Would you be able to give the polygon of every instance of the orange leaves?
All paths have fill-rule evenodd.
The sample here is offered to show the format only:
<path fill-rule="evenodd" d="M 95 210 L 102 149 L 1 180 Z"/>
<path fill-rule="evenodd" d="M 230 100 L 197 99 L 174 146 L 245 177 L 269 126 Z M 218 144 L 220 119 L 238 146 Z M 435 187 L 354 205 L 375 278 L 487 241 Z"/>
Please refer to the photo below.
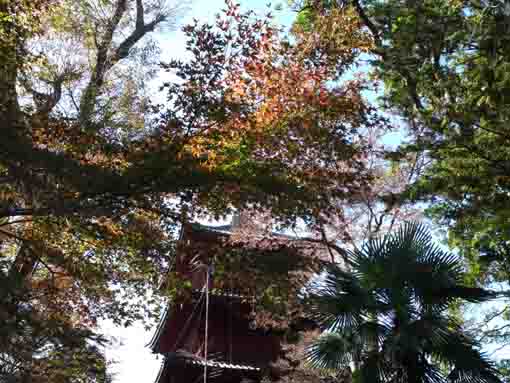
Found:
<path fill-rule="evenodd" d="M 364 143 L 359 132 L 368 125 L 374 124 L 373 111 L 361 97 L 363 82 L 348 82 L 339 80 L 351 67 L 355 57 L 371 43 L 355 14 L 348 9 L 316 20 L 319 28 L 309 32 L 296 29 L 292 38 L 284 36 L 269 17 L 256 17 L 253 12 L 241 13 L 237 5 L 227 1 L 227 8 L 216 20 L 216 26 L 195 24 L 186 28 L 189 50 L 192 56 L 189 62 L 172 62 L 167 68 L 178 74 L 182 81 L 167 85 L 172 103 L 167 113 L 180 122 L 174 137 L 182 135 L 181 157 L 196 159 L 197 170 L 222 179 L 234 177 L 241 186 L 240 193 L 222 193 L 225 204 L 238 202 L 238 194 L 256 200 L 265 194 L 272 194 L 274 190 L 258 190 L 272 176 L 277 176 L 283 190 L 293 190 L 293 198 L 306 200 L 301 207 L 318 204 L 324 208 L 333 196 L 344 196 L 364 182 L 354 184 L 353 180 L 367 178 L 357 153 L 364 150 Z M 321 33 L 334 33 L 335 42 L 327 45 L 321 37 Z M 218 203 L 217 197 L 203 196 L 196 201 L 204 202 L 208 199 Z M 282 204 L 280 193 L 276 191 L 275 200 Z"/>
<path fill-rule="evenodd" d="M 302 55 L 307 56 L 314 60 L 324 60 L 328 61 L 330 65 L 341 71 L 346 69 L 345 64 L 352 64 L 353 60 L 357 54 L 364 52 L 369 52 L 373 45 L 372 36 L 363 29 L 362 24 L 356 11 L 351 7 L 338 8 L 333 7 L 326 12 L 318 14 L 314 16 L 313 22 L 311 27 L 305 29 L 297 23 L 294 27 L 294 33 L 298 41 Z"/>

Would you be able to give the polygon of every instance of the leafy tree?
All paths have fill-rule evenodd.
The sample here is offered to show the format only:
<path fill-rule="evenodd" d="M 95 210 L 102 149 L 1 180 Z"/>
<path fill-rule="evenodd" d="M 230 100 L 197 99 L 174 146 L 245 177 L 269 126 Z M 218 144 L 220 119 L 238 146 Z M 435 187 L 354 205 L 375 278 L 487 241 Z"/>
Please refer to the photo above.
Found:
<path fill-rule="evenodd" d="M 323 279 L 307 294 L 306 301 L 312 313 L 326 332 L 309 348 L 308 359 L 315 367 L 335 369 L 347 368 L 351 363 L 356 367 L 355 375 L 359 382 L 500 382 L 496 368 L 478 349 L 476 342 L 467 335 L 455 318 L 448 314 L 449 305 L 460 300 L 477 303 L 486 301 L 497 296 L 493 292 L 478 288 L 468 287 L 463 284 L 464 273 L 462 263 L 458 257 L 443 251 L 431 243 L 431 238 L 424 226 L 409 223 L 403 226 L 396 232 L 367 242 L 361 250 L 346 251 L 347 268 L 331 267 Z"/>
<path fill-rule="evenodd" d="M 342 215 L 335 217 L 322 217 L 322 226 L 316 225 L 316 238 L 322 239 L 325 244 L 329 245 L 334 259 L 341 259 L 344 247 L 356 248 L 370 238 L 390 232 L 404 222 L 411 220 L 419 220 L 423 214 L 423 210 L 420 206 L 398 197 L 403 192 L 416 181 L 426 166 L 423 157 L 410 154 L 406 156 L 405 161 L 393 161 L 384 156 L 390 150 L 384 143 L 383 137 L 388 131 L 387 123 L 365 133 L 370 147 L 366 151 L 364 161 L 372 176 L 371 182 L 368 187 L 360 189 L 358 193 L 353 193 L 349 199 L 337 201 L 337 208 L 342 211 Z M 332 246 L 341 243 L 343 247 Z"/>
<path fill-rule="evenodd" d="M 378 78 L 384 82 L 386 106 L 398 111 L 408 122 L 412 138 L 409 146 L 402 147 L 402 151 L 420 151 L 433 161 L 427 172 L 410 192 L 411 197 L 431 196 L 435 206 L 429 212 L 441 222 L 449 226 L 452 245 L 461 247 L 477 264 L 478 255 L 486 256 L 487 260 L 499 262 L 496 268 L 477 268 L 491 278 L 507 280 L 508 200 L 507 174 L 509 158 L 507 147 L 508 136 L 509 68 L 508 33 L 510 13 L 506 2 L 490 1 L 393 1 L 382 3 L 374 1 L 352 2 L 374 37 L 375 45 L 373 60 Z"/>
<path fill-rule="evenodd" d="M 0 261 L 0 378 L 1 382 L 27 382 L 106 383 L 112 381 L 107 369 L 109 362 L 103 352 L 108 341 L 80 322 L 79 316 L 75 314 L 73 320 L 69 320 L 68 314 L 62 306 L 59 311 L 41 303 L 45 298 L 45 291 L 32 289 L 24 286 L 18 274 L 9 273 L 8 263 L 3 257 Z"/>
<path fill-rule="evenodd" d="M 310 29 L 314 29 L 318 19 L 347 10 L 355 10 L 375 42 L 369 58 L 375 79 L 384 85 L 382 99 L 387 110 L 398 114 L 407 126 L 408 138 L 398 151 L 387 155 L 393 159 L 404 163 L 410 153 L 422 158 L 428 165 L 422 175 L 402 193 L 395 195 L 398 202 L 423 200 L 430 202 L 428 214 L 448 230 L 449 245 L 458 248 L 470 265 L 469 283 L 509 282 L 510 278 L 508 223 L 509 189 L 507 173 L 509 162 L 508 142 L 509 58 L 508 29 L 510 25 L 510 9 L 505 1 L 370 1 L 347 0 L 332 2 L 307 1 L 296 3 L 300 11 L 298 22 Z M 490 331 L 485 338 L 506 339 L 505 333 Z M 326 45 L 333 37 L 322 35 Z"/>
<path fill-rule="evenodd" d="M 316 213 L 330 209 L 329 199 L 341 198 L 367 185 L 371 176 L 360 159 L 366 147 L 360 129 L 380 122 L 376 114 L 361 96 L 362 80 L 331 83 L 344 75 L 360 51 L 365 51 L 370 43 L 353 14 L 324 26 L 331 29 L 341 21 L 348 29 L 349 44 L 337 43 L 334 60 L 310 33 L 298 32 L 291 41 L 280 36 L 270 17 L 257 19 L 252 13 L 240 13 L 238 5 L 231 3 L 213 26 L 196 24 L 186 27 L 190 62 L 172 61 L 164 66 L 179 79 L 163 85 L 169 99 L 166 105 L 146 105 L 133 121 L 130 108 L 116 108 L 122 103 L 133 105 L 130 97 L 110 97 L 112 91 L 133 89 L 124 66 L 144 34 L 150 32 L 159 12 L 151 20 L 140 17 L 150 10 L 146 1 L 54 1 L 42 3 L 20 1 L 0 3 L 3 68 L 0 78 L 0 118 L 3 122 L 0 144 L 0 225 L 2 268 L 10 292 L 3 303 L 12 305 L 12 314 L 26 307 L 42 328 L 93 329 L 99 319 L 107 317 L 123 324 L 157 315 L 151 306 L 158 298 L 147 299 L 146 292 L 159 284 L 159 276 L 170 268 L 176 244 L 171 232 L 181 223 L 203 213 L 224 214 L 234 207 L 265 208 L 286 223 L 300 217 L 310 220 Z M 68 35 L 92 56 L 91 64 L 58 63 L 51 56 L 52 35 L 40 23 L 49 19 L 60 44 Z M 99 19 L 91 6 L 104 7 L 106 19 Z M 75 110 L 67 116 L 60 113 L 61 107 L 73 104 Z M 75 22 L 84 27 L 76 32 L 68 31 Z M 10 355 L 14 347 L 1 350 Z M 34 357 L 39 349 L 28 349 Z M 28 325 L 16 322 L 23 331 Z M 118 80 L 122 85 L 109 87 Z"/>
<path fill-rule="evenodd" d="M 66 89 L 79 90 L 81 84 L 101 65 L 105 66 L 100 82 L 112 82 L 112 72 L 122 59 L 132 59 L 136 52 L 131 48 L 157 25 L 147 27 L 140 22 L 152 11 L 159 11 L 158 24 L 169 17 L 147 2 L 126 2 L 13 1 L 1 3 L 2 107 L 3 129 L 0 190 L 1 230 L 0 250 L 3 279 L 1 300 L 3 332 L 0 352 L 14 369 L 9 370 L 10 375 L 54 381 L 74 379 L 91 382 L 106 376 L 104 355 L 90 343 L 101 338 L 92 332 L 99 317 L 112 316 L 118 323 L 131 321 L 143 316 L 142 303 L 125 300 L 128 293 L 142 293 L 150 282 L 140 276 L 152 273 L 154 281 L 168 252 L 168 246 L 151 216 L 134 208 L 115 222 L 129 228 L 129 235 L 115 230 L 111 219 L 96 219 L 102 213 L 86 214 L 86 218 L 73 217 L 76 209 L 66 210 L 62 202 L 72 196 L 57 168 L 71 165 L 76 180 L 92 169 L 75 154 L 89 158 L 100 155 L 104 147 L 92 154 L 90 148 L 78 149 L 77 140 L 84 146 L 93 141 L 72 128 L 83 114 L 78 111 L 63 116 L 60 109 L 69 108 L 70 102 Z M 89 101 L 93 108 L 87 119 L 91 121 L 100 117 L 96 110 L 107 86 L 98 86 Z M 73 48 L 82 47 L 74 57 L 55 49 L 66 39 L 73 39 Z M 113 168 L 105 169 L 106 155 L 102 155 L 103 163 L 95 167 L 93 179 L 99 174 L 115 175 Z M 119 40 L 120 34 L 129 32 L 133 11 L 138 22 L 126 41 Z M 64 58 L 88 62 L 90 66 L 74 66 Z M 97 43 L 101 40 L 101 47 L 89 44 L 84 55 L 86 37 Z M 105 9 L 95 13 L 89 8 L 94 4 Z M 120 281 L 124 283 L 123 291 L 111 287 Z M 121 48 L 128 49 L 117 57 L 112 54 Z M 87 370 L 96 365 L 93 359 L 99 364 L 95 374 Z M 155 309 L 147 313 L 149 318 L 158 315 Z M 90 82 L 82 87 L 85 94 L 91 86 Z M 161 257 L 154 261 L 156 248 Z M 105 116 L 102 123 L 112 125 Z M 96 186 L 106 181 L 96 179 Z"/>
<path fill-rule="evenodd" d="M 33 119 L 44 119 L 56 115 L 79 119 L 82 125 L 90 130 L 95 123 L 95 129 L 115 129 L 117 138 L 143 127 L 146 104 L 147 90 L 144 84 L 153 77 L 158 67 L 159 46 L 150 36 L 158 29 L 173 29 L 184 8 L 165 0 L 106 1 L 84 0 L 68 0 L 55 3 L 50 14 L 44 14 L 42 22 L 46 24 L 44 33 L 27 41 L 25 48 L 35 59 L 30 66 L 21 71 L 19 77 L 20 88 L 27 97 L 24 101 L 24 106 L 31 109 Z M 72 48 L 74 55 L 66 54 Z"/>

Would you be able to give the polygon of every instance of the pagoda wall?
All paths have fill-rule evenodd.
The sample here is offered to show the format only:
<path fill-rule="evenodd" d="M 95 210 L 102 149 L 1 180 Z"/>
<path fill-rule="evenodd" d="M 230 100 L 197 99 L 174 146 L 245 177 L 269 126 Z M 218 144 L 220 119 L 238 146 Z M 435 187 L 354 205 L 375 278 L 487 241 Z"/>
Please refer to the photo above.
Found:
<path fill-rule="evenodd" d="M 208 335 L 208 355 L 233 363 L 263 365 L 276 360 L 280 352 L 280 340 L 277 335 L 259 330 L 253 330 L 250 326 L 250 304 L 237 302 L 233 304 L 224 300 L 220 301 L 213 296 L 209 308 Z M 195 302 L 179 305 L 172 310 L 165 329 L 160 339 L 158 352 L 163 353 L 174 352 L 178 350 L 184 350 L 199 357 L 204 357 L 205 323 L 205 309 L 202 304 L 202 309 L 194 314 L 193 318 L 187 323 L 188 319 L 193 311 Z"/>

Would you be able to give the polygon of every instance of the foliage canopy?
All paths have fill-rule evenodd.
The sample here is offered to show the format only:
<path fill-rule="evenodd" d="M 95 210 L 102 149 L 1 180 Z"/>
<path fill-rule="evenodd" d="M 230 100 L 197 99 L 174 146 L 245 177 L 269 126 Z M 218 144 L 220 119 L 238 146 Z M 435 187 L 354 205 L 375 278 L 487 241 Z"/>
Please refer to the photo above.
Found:
<path fill-rule="evenodd" d="M 495 293 L 480 288 L 468 287 L 463 284 L 464 273 L 461 260 L 457 257 L 447 253 L 432 244 L 430 236 L 424 226 L 408 223 L 395 232 L 378 239 L 369 240 L 362 249 L 347 252 L 348 268 L 344 269 L 335 266 L 329 269 L 323 280 L 310 290 L 305 299 L 315 318 L 326 332 L 309 349 L 308 358 L 313 366 L 329 369 L 348 369 L 351 362 L 355 367 L 355 378 L 360 382 L 499 382 L 497 371 L 485 355 L 479 352 L 477 343 L 465 333 L 456 318 L 448 314 L 448 305 L 459 300 L 477 303 L 495 298 Z"/>

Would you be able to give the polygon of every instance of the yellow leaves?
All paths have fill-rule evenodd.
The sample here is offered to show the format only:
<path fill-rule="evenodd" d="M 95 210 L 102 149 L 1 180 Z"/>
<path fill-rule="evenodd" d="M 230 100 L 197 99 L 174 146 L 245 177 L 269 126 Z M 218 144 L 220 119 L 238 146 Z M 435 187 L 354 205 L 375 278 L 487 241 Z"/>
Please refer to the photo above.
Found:
<path fill-rule="evenodd" d="M 327 55 L 332 62 L 340 63 L 349 60 L 360 52 L 368 52 L 373 46 L 373 40 L 370 34 L 366 30 L 362 28 L 362 24 L 356 11 L 351 7 L 338 8 L 332 7 L 328 12 L 317 14 L 314 18 L 312 30 L 305 30 L 297 23 L 293 30 L 304 57 L 322 54 Z"/>
<path fill-rule="evenodd" d="M 146 242 L 151 244 L 158 243 L 165 239 L 167 235 L 156 223 L 159 217 L 155 213 L 139 210 L 137 210 L 130 216 L 129 223 L 125 229 L 126 233 L 124 235 L 131 237 L 138 243 Z"/>
<path fill-rule="evenodd" d="M 113 220 L 113 219 L 105 217 L 101 217 L 97 220 L 96 224 L 98 225 L 99 229 L 103 231 L 103 233 L 110 237 L 113 239 L 116 237 L 121 237 L 119 236 L 123 235 L 123 231 L 118 223 Z"/>

